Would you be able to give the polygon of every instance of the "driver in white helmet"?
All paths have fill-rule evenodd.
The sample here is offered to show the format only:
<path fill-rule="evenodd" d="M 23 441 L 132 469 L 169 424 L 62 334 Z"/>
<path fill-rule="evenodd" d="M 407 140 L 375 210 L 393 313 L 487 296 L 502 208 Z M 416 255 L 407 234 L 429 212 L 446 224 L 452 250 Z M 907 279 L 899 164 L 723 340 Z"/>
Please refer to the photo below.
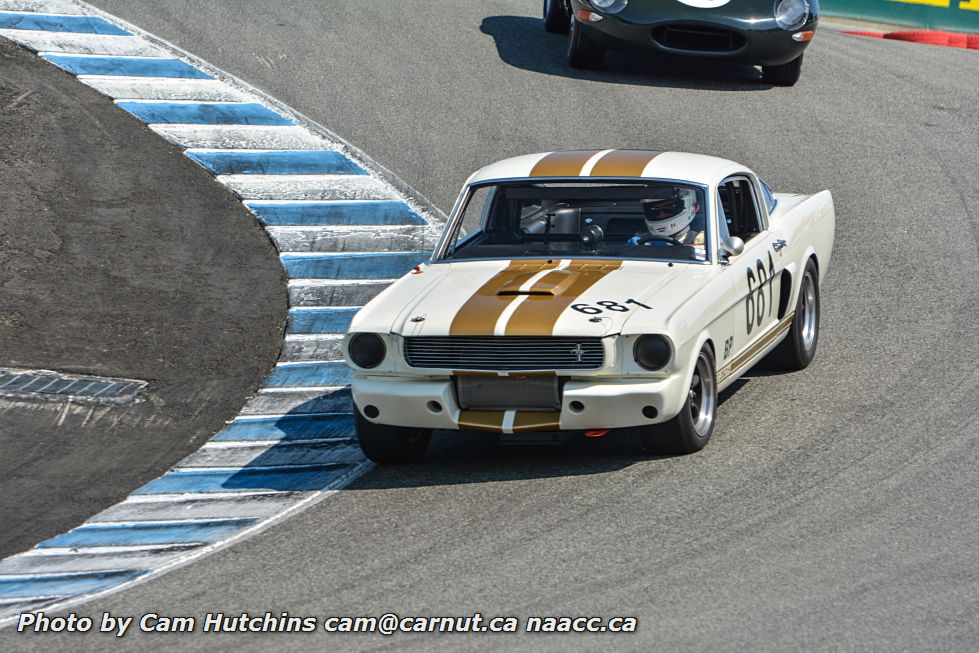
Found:
<path fill-rule="evenodd" d="M 693 247 L 695 259 L 706 260 L 706 250 L 703 230 L 694 228 L 693 222 L 700 210 L 695 190 L 687 188 L 676 188 L 672 198 L 660 198 L 647 200 L 642 203 L 647 229 L 646 233 L 638 234 L 629 239 L 628 244 L 632 246 L 672 246 L 683 245 Z"/>

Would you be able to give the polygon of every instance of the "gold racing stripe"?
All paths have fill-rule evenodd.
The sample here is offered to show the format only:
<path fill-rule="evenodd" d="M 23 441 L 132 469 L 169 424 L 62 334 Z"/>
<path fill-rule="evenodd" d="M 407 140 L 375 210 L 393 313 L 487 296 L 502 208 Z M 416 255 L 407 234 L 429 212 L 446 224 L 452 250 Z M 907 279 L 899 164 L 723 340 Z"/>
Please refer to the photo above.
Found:
<path fill-rule="evenodd" d="M 610 152 L 599 159 L 592 168 L 589 176 L 608 177 L 640 177 L 646 167 L 660 152 L 622 149 Z"/>
<path fill-rule="evenodd" d="M 509 304 L 516 298 L 512 295 L 506 296 L 497 295 L 503 288 L 524 283 L 540 271 L 557 267 L 560 261 L 556 259 L 550 260 L 531 260 L 511 261 L 506 268 L 495 275 L 482 286 L 466 301 L 453 318 L 449 332 L 450 336 L 493 336 L 497 320 Z"/>
<path fill-rule="evenodd" d="M 545 156 L 530 171 L 529 177 L 579 177 L 586 162 L 601 150 L 590 150 L 588 151 L 570 151 L 554 152 Z"/>
<path fill-rule="evenodd" d="M 470 430 L 494 432 L 498 433 L 502 432 L 502 427 L 505 411 L 489 411 L 461 410 L 458 419 L 458 427 L 462 430 Z"/>
<path fill-rule="evenodd" d="M 778 323 L 771 328 L 768 332 L 741 354 L 719 371 L 717 381 L 722 382 L 730 376 L 738 369 L 745 364 L 773 341 L 790 328 L 795 312 L 793 311 L 787 315 Z"/>
<path fill-rule="evenodd" d="M 515 416 L 512 429 L 514 433 L 518 433 L 532 431 L 550 431 L 559 430 L 559 426 L 560 412 L 555 411 L 547 412 L 523 411 L 518 411 Z"/>
<path fill-rule="evenodd" d="M 603 260 L 585 261 L 573 261 L 565 270 L 556 270 L 545 275 L 537 284 L 547 287 L 563 287 L 562 291 L 556 295 L 531 295 L 515 310 L 506 325 L 505 336 L 547 336 L 552 335 L 555 324 L 564 311 L 585 292 L 612 271 L 618 270 L 622 265 L 622 260 Z M 569 284 L 559 283 L 568 278 L 572 279 Z"/>

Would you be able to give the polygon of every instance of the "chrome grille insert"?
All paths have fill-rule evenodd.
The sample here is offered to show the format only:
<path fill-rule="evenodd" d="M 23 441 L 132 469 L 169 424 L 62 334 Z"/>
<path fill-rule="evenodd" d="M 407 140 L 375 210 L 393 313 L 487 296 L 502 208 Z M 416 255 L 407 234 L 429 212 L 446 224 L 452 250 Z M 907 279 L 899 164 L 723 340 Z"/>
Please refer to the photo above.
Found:
<path fill-rule="evenodd" d="M 405 357 L 409 366 L 420 368 L 489 371 L 574 370 L 588 370 L 601 368 L 604 362 L 604 352 L 601 339 L 592 337 L 504 336 L 452 336 L 446 337 L 420 336 L 405 338 Z"/>

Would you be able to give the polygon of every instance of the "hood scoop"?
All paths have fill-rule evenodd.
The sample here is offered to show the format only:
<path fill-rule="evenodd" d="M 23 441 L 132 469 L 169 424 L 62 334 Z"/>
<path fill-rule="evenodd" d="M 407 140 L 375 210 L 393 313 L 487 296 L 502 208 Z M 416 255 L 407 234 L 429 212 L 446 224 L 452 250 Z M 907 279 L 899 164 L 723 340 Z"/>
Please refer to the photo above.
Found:
<path fill-rule="evenodd" d="M 552 270 L 532 284 L 526 277 L 516 279 L 505 285 L 496 292 L 497 296 L 507 297 L 522 296 L 561 296 L 573 283 L 578 275 L 574 272 L 566 270 Z"/>

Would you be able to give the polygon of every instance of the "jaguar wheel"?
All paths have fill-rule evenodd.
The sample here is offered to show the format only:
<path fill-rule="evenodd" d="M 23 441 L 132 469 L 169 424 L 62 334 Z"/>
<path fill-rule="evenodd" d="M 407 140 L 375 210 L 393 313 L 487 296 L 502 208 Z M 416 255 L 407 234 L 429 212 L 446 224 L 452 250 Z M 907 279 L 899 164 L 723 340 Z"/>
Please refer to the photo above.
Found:
<path fill-rule="evenodd" d="M 803 59 L 803 55 L 799 55 L 796 59 L 790 61 L 784 64 L 776 65 L 762 66 L 762 79 L 767 83 L 778 86 L 794 86 L 800 78 Z"/>
<path fill-rule="evenodd" d="M 424 456 L 432 433 L 430 429 L 406 428 L 372 423 L 361 415 L 357 409 L 355 420 L 356 430 L 360 446 L 365 456 L 375 462 L 382 464 L 402 464 L 417 461 Z"/>
<path fill-rule="evenodd" d="M 544 0 L 543 5 L 543 20 L 545 31 L 560 34 L 568 34 L 570 27 L 570 16 L 564 0 Z"/>
<path fill-rule="evenodd" d="M 601 67 L 605 57 L 605 48 L 591 39 L 586 33 L 577 19 L 571 18 L 568 52 L 568 62 L 573 68 L 592 69 Z"/>
<path fill-rule="evenodd" d="M 686 399 L 679 413 L 672 419 L 662 424 L 643 427 L 640 431 L 641 443 L 647 452 L 659 454 L 688 454 L 701 450 L 709 441 L 714 427 L 717 404 L 717 387 L 713 356 L 709 346 L 705 345 L 698 356 Z"/>

